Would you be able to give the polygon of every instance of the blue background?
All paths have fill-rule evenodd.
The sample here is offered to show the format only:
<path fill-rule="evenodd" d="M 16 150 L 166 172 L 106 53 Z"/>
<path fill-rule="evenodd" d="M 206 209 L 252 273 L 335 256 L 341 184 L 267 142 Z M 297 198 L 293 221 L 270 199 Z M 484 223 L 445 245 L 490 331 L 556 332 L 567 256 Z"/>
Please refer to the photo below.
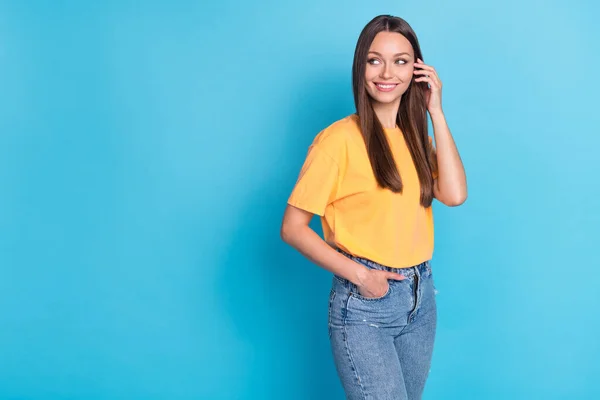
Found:
<path fill-rule="evenodd" d="M 444 84 L 443 105 L 468 173 L 469 200 L 457 209 L 435 203 L 436 245 L 433 266 L 438 291 L 439 325 L 433 364 L 424 399 L 600 399 L 600 317 L 599 264 L 596 254 L 599 232 L 598 125 L 598 65 L 600 61 L 598 6 L 591 1 L 531 1 L 482 2 L 471 0 L 416 2 L 384 1 L 169 1 L 83 2 L 59 1 L 0 2 L 0 399 L 343 399 L 327 340 L 327 299 L 331 277 L 279 240 L 279 228 L 284 206 L 313 137 L 328 124 L 353 112 L 350 76 L 353 51 L 360 30 L 373 16 L 387 12 L 405 18 L 418 33 L 426 63 L 435 66 Z"/>

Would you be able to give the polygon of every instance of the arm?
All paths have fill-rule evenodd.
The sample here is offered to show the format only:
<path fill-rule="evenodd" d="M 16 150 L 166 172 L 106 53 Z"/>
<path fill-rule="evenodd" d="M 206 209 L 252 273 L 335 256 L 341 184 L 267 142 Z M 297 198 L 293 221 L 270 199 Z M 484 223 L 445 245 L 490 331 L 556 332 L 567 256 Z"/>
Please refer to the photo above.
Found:
<path fill-rule="evenodd" d="M 467 187 L 465 171 L 456 146 L 451 134 L 442 109 L 442 83 L 434 67 L 423 63 L 421 59 L 416 59 L 414 73 L 419 76 L 414 81 L 426 83 L 428 87 L 425 92 L 427 108 L 432 121 L 436 143 L 438 177 L 434 181 L 434 197 L 447 206 L 457 206 L 463 204 L 467 197 Z"/>
<path fill-rule="evenodd" d="M 430 112 L 435 137 L 438 171 L 438 177 L 434 182 L 434 195 L 439 201 L 448 206 L 458 206 L 464 203 L 467 197 L 467 191 L 466 174 L 461 159 L 445 118 L 444 113 L 441 110 Z"/>
<path fill-rule="evenodd" d="M 314 214 L 287 204 L 281 228 L 281 236 L 284 241 L 293 247 L 313 263 L 357 285 L 362 295 L 369 297 L 381 297 L 387 290 L 387 279 L 405 279 L 402 275 L 389 272 L 371 270 L 339 253 L 330 246 L 314 231 L 308 226 Z"/>

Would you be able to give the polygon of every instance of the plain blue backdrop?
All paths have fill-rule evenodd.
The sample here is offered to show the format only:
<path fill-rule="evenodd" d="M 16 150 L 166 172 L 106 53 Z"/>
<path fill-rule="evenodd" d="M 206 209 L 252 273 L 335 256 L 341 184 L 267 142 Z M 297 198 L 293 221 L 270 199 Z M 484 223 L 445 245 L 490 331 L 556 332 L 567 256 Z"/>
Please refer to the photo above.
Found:
<path fill-rule="evenodd" d="M 598 77 L 600 30 L 597 24 L 598 6 L 593 1 L 322 1 L 53 1 L 1 1 L 0 9 L 0 399 L 343 399 L 327 339 L 327 304 L 331 275 L 310 263 L 278 238 L 283 209 L 313 137 L 324 127 L 354 111 L 351 89 L 351 66 L 355 42 L 362 27 L 375 15 L 387 13 L 404 17 L 418 33 L 426 63 L 435 66 L 443 82 L 443 106 L 467 170 L 470 198 L 458 209 L 435 203 L 436 248 L 432 265 L 438 291 L 439 322 L 433 364 L 424 399 L 600 399 L 600 305 L 598 247 L 600 213 Z"/>

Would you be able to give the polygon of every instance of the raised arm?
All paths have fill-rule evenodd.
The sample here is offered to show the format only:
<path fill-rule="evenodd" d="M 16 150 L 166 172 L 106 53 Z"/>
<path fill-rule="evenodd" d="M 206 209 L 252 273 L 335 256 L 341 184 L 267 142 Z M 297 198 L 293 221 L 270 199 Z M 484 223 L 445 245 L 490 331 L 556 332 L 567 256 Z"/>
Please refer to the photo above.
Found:
<path fill-rule="evenodd" d="M 414 65 L 414 73 L 418 75 L 414 82 L 423 82 L 429 84 L 426 93 L 427 108 L 432 121 L 436 145 L 438 171 L 437 178 L 434 182 L 434 197 L 447 206 L 458 206 L 465 202 L 467 195 L 467 187 L 465 170 L 442 109 L 442 83 L 435 69 L 431 66 L 424 64 L 419 58 Z"/>

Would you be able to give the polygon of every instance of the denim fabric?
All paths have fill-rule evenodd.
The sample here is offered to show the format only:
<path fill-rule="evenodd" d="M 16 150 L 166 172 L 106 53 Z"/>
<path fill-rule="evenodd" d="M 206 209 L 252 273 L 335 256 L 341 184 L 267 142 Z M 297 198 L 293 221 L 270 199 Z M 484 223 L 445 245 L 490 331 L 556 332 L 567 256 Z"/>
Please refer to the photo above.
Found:
<path fill-rule="evenodd" d="M 389 291 L 382 297 L 374 299 L 361 296 L 353 283 L 334 275 L 329 301 L 329 337 L 337 371 L 348 399 L 401 400 L 413 400 L 421 398 L 430 367 L 436 328 L 436 312 L 435 291 L 430 263 L 426 261 L 416 266 L 399 270 L 383 266 L 372 261 L 352 256 L 340 250 L 340 252 L 371 269 L 399 272 L 407 278 L 401 281 L 389 280 Z"/>

